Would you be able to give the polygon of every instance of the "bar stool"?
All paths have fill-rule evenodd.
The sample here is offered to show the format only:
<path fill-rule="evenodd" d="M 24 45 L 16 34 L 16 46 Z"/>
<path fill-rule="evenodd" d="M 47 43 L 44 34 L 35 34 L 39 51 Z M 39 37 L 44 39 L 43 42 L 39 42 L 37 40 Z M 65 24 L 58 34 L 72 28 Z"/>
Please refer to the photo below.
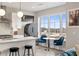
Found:
<path fill-rule="evenodd" d="M 12 56 L 20 56 L 19 52 L 19 48 L 17 47 L 13 47 L 9 49 L 10 54 L 9 55 L 10 57 L 12 53 Z"/>
<path fill-rule="evenodd" d="M 25 48 L 24 51 L 24 55 L 25 57 L 26 49 L 28 50 L 28 54 L 26 55 L 30 56 L 30 48 L 32 52 L 32 56 L 34 56 L 33 49 L 31 45 L 25 45 L 24 48 Z"/>

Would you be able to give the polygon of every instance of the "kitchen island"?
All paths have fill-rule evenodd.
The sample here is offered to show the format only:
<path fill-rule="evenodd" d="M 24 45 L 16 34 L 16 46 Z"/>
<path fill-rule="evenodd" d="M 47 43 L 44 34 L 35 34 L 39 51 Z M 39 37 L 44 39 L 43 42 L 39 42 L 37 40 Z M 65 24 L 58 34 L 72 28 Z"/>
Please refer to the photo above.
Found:
<path fill-rule="evenodd" d="M 20 38 L 16 38 L 4 39 L 0 39 L 0 55 L 5 56 L 9 56 L 9 48 L 14 47 L 19 47 L 20 51 L 19 49 L 20 53 L 20 55 L 23 56 L 24 50 L 24 46 L 27 45 L 32 45 L 33 46 L 34 56 L 36 52 L 35 53 L 36 40 L 38 38 L 34 37 L 22 37 Z"/>

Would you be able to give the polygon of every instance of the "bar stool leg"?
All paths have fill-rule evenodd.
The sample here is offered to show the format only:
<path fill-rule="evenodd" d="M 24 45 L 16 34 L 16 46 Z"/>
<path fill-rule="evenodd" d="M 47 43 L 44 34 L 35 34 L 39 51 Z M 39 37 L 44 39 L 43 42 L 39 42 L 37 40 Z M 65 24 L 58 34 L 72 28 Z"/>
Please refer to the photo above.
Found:
<path fill-rule="evenodd" d="M 15 52 L 15 56 L 17 56 L 17 52 Z"/>
<path fill-rule="evenodd" d="M 28 56 L 30 56 L 30 50 L 28 48 Z"/>
<path fill-rule="evenodd" d="M 18 52 L 18 56 L 20 56 L 19 51 Z"/>
<path fill-rule="evenodd" d="M 12 51 L 12 56 L 14 56 L 14 53 Z"/>
<path fill-rule="evenodd" d="M 34 56 L 33 48 L 31 49 L 32 51 L 32 56 Z"/>
<path fill-rule="evenodd" d="M 9 56 L 11 56 L 11 52 L 10 51 Z"/>
<path fill-rule="evenodd" d="M 26 49 L 24 49 L 24 57 L 25 55 Z"/>
<path fill-rule="evenodd" d="M 10 51 L 9 56 L 11 56 L 11 52 Z"/>

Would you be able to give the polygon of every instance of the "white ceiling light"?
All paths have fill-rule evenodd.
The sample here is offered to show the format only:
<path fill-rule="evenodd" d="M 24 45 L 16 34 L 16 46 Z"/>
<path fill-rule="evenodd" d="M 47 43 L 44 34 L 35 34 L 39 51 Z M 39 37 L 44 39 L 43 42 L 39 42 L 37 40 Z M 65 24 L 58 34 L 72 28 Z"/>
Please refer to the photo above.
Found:
<path fill-rule="evenodd" d="M 17 15 L 19 18 L 23 17 L 23 12 L 21 10 L 21 0 L 20 3 L 20 11 L 17 12 Z"/>
<path fill-rule="evenodd" d="M 31 7 L 34 8 L 36 7 Z"/>
<path fill-rule="evenodd" d="M 1 3 L 0 14 L 0 16 L 4 16 L 5 15 L 5 11 L 6 10 L 2 9 L 2 1 Z"/>
<path fill-rule="evenodd" d="M 20 19 L 23 15 L 23 12 L 21 11 L 20 10 L 17 14 L 19 18 L 20 16 Z"/>
<path fill-rule="evenodd" d="M 0 16 L 4 16 L 5 14 L 5 10 L 4 9 L 0 9 Z"/>

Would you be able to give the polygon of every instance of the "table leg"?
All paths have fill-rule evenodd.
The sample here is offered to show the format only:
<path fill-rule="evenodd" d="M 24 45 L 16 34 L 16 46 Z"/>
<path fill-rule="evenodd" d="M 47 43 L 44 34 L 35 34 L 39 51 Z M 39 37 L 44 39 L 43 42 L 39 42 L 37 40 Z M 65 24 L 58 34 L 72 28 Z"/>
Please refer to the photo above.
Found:
<path fill-rule="evenodd" d="M 50 48 L 50 40 L 48 38 L 48 52 Z"/>
<path fill-rule="evenodd" d="M 0 55 L 1 57 L 1 53 L 0 51 Z"/>

